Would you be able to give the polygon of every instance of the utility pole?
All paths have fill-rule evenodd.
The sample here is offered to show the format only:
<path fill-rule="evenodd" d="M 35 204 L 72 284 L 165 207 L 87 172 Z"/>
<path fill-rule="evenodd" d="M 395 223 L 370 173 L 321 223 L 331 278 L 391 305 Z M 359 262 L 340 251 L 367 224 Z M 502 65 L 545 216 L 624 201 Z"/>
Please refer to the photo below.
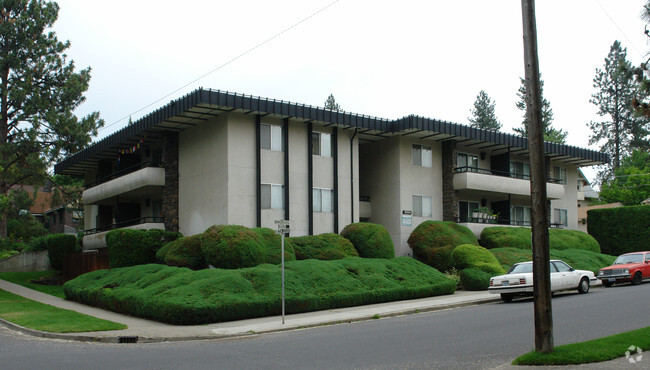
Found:
<path fill-rule="evenodd" d="M 526 88 L 528 131 L 531 176 L 532 232 L 534 299 L 535 348 L 537 352 L 548 353 L 554 351 L 550 275 L 550 261 L 546 183 L 547 177 L 546 165 L 544 155 L 539 72 L 535 12 L 534 0 L 522 0 L 522 10 Z"/>

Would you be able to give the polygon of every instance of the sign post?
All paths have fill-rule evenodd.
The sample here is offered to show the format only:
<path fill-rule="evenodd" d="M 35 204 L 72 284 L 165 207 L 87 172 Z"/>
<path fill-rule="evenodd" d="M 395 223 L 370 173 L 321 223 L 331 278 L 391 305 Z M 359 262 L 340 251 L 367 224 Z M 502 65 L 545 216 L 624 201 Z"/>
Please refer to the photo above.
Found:
<path fill-rule="evenodd" d="M 290 220 L 276 220 L 275 223 L 278 228 L 276 232 L 281 235 L 281 262 L 282 284 L 282 291 L 281 295 L 282 309 L 282 324 L 285 324 L 285 269 L 284 265 L 285 263 L 284 246 L 284 242 L 285 234 L 290 232 Z"/>

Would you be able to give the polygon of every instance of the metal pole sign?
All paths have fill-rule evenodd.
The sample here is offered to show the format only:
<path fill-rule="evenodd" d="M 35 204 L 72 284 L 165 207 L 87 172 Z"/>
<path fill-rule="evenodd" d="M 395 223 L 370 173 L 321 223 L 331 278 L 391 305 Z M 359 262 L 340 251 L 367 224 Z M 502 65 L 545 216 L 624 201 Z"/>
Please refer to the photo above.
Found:
<path fill-rule="evenodd" d="M 290 232 L 290 220 L 276 220 L 275 223 L 278 228 L 276 232 L 281 235 L 281 262 L 282 284 L 282 291 L 281 295 L 282 309 L 282 324 L 285 324 L 285 270 L 284 263 L 285 265 L 284 246 L 284 242 L 285 234 Z"/>

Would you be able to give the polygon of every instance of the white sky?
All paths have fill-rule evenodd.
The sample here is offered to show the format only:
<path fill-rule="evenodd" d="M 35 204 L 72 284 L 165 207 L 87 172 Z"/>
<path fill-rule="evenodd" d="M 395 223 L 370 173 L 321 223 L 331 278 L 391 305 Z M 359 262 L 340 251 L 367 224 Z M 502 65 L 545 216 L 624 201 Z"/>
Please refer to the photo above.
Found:
<path fill-rule="evenodd" d="M 97 1 L 59 0 L 60 12 L 53 29 L 61 40 L 70 40 L 72 45 L 68 52 L 78 68 L 92 67 L 92 78 L 86 101 L 77 111 L 80 116 L 98 110 L 108 127 L 100 131 L 99 139 L 125 126 L 130 115 L 135 120 L 165 104 L 201 86 L 320 106 L 331 92 L 345 111 L 393 119 L 412 114 L 465 124 L 477 95 L 482 88 L 496 103 L 496 112 L 505 133 L 520 125 L 523 113 L 516 108 L 517 93 L 524 72 L 521 9 L 520 0 L 497 0 L 430 1 L 336 0 L 139 1 L 127 0 Z M 628 59 L 638 66 L 650 49 L 640 15 L 645 0 L 541 0 L 536 3 L 539 59 L 545 85 L 544 93 L 554 112 L 554 126 L 569 131 L 568 144 L 587 148 L 590 131 L 586 125 L 590 120 L 598 120 L 596 105 L 589 103 L 596 68 L 601 68 L 613 42 L 618 39 L 628 51 Z M 326 9 L 290 30 L 195 83 L 186 85 L 328 5 Z M 585 170 L 586 174 L 593 180 L 594 170 Z"/>

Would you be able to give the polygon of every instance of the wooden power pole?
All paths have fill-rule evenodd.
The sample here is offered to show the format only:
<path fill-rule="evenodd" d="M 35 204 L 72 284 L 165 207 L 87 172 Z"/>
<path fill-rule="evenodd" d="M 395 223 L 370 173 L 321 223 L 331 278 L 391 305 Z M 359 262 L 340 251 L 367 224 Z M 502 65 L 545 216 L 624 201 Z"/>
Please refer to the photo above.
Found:
<path fill-rule="evenodd" d="M 547 173 L 544 155 L 540 84 L 539 73 L 535 12 L 534 0 L 522 0 L 524 52 L 528 129 L 528 138 L 530 158 L 531 186 L 533 269 L 534 293 L 535 349 L 545 354 L 554 351 L 550 276 L 550 263 L 547 196 L 546 187 Z"/>

